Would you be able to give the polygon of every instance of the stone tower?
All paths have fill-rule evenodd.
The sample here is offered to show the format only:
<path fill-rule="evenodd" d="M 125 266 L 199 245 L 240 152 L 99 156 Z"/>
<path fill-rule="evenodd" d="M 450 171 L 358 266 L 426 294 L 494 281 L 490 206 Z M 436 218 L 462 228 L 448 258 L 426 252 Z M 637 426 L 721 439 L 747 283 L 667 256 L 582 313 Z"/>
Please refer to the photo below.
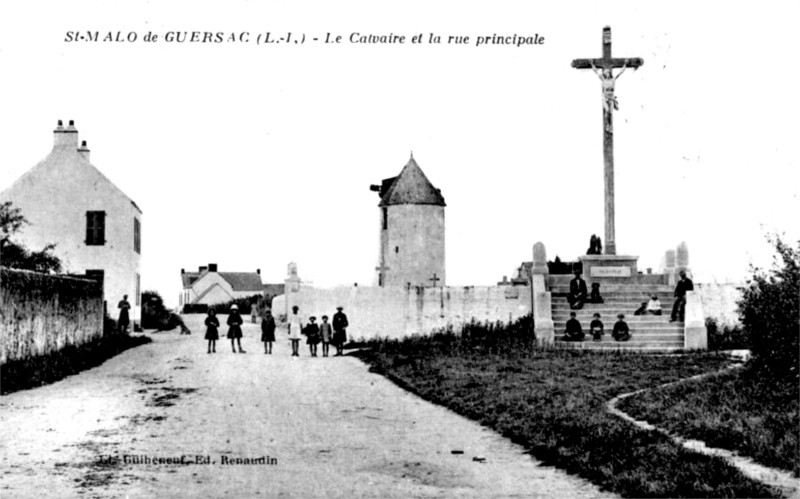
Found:
<path fill-rule="evenodd" d="M 445 285 L 445 223 L 444 214 L 445 202 L 440 190 L 432 185 L 414 159 L 413 155 L 398 176 L 383 180 L 381 186 L 373 185 L 370 189 L 380 194 L 379 213 L 380 247 L 375 282 L 378 286 L 407 286 L 440 287 Z"/>

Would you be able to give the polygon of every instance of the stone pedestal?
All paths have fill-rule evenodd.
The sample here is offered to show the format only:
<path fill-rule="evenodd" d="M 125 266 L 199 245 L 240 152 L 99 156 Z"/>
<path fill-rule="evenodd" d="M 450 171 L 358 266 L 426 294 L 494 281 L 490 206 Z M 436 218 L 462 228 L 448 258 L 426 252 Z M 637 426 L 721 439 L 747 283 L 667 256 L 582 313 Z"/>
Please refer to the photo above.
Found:
<path fill-rule="evenodd" d="M 638 256 L 615 255 L 585 255 L 578 258 L 582 265 L 583 278 L 588 282 L 623 282 L 629 279 L 635 279 L 638 274 L 637 261 L 638 263 Z"/>

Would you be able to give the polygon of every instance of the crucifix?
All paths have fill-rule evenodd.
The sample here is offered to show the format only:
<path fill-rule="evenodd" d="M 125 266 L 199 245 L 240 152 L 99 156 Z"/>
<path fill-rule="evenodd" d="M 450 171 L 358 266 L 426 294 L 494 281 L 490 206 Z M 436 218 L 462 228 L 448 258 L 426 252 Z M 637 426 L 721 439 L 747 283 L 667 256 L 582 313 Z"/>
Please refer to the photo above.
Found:
<path fill-rule="evenodd" d="M 614 86 L 617 78 L 628 68 L 637 69 L 645 63 L 642 58 L 611 58 L 611 28 L 607 26 L 603 28 L 602 47 L 603 58 L 590 59 L 576 59 L 572 61 L 572 67 L 578 69 L 593 69 L 601 80 L 602 86 L 603 110 L 603 127 L 604 175 L 605 185 L 604 194 L 605 202 L 604 206 L 605 222 L 605 255 L 616 255 L 615 235 L 614 198 L 613 136 L 613 128 L 612 111 L 620 109 L 614 91 Z M 620 72 L 614 75 L 612 70 L 622 68 Z"/>
<path fill-rule="evenodd" d="M 433 283 L 433 287 L 435 287 L 437 286 L 436 282 L 442 279 L 440 278 L 438 278 L 436 274 L 437 273 L 434 273 L 432 278 L 428 279 L 431 280 Z"/>
<path fill-rule="evenodd" d="M 379 281 L 378 286 L 381 287 L 385 285 L 385 281 L 386 271 L 390 269 L 389 268 L 385 263 L 381 262 L 380 266 L 376 267 L 375 270 L 379 271 L 378 278 L 379 276 Z"/>

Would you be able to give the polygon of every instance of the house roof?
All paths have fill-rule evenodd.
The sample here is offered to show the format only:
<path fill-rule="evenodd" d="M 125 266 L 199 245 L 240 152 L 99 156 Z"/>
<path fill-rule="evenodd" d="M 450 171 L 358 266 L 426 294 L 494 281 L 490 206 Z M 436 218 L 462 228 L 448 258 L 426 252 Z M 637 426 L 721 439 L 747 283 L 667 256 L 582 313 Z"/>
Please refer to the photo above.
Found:
<path fill-rule="evenodd" d="M 380 201 L 379 206 L 385 206 L 406 204 L 433 205 L 445 206 L 445 201 L 439 189 L 435 188 L 425 175 L 412 156 L 401 172 L 394 180 Z"/>
<path fill-rule="evenodd" d="M 128 200 L 137 211 L 142 214 L 141 208 L 80 152 L 89 150 L 84 146 L 78 146 L 78 133 L 72 122 L 67 129 L 62 129 L 60 124 L 56 132 L 75 134 L 74 143 L 56 144 L 48 155 L 20 177 L 1 193 L 11 192 L 17 185 L 21 185 L 33 178 L 40 172 L 50 173 L 55 172 L 66 176 L 71 167 L 85 169 L 116 192 Z"/>
<path fill-rule="evenodd" d="M 221 286 L 217 283 L 214 284 L 201 293 L 198 297 L 194 299 L 192 303 L 200 303 L 203 298 L 216 288 L 219 288 L 224 293 L 228 295 L 232 299 L 234 298 Z"/>
<path fill-rule="evenodd" d="M 229 283 L 234 291 L 241 292 L 251 291 L 260 293 L 263 288 L 260 274 L 253 272 L 219 272 L 218 274 Z"/>
<path fill-rule="evenodd" d="M 198 272 L 185 272 L 181 274 L 183 288 L 186 289 L 191 288 L 194 283 L 202 274 Z"/>

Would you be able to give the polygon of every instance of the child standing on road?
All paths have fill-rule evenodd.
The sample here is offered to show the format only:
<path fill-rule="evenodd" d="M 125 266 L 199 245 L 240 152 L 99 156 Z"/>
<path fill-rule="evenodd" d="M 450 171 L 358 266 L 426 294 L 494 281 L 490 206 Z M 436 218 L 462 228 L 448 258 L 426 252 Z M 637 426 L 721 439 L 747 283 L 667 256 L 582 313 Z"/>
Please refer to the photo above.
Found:
<path fill-rule="evenodd" d="M 241 346 L 242 331 L 241 327 L 243 323 L 243 320 L 238 310 L 238 306 L 234 304 L 230 308 L 230 314 L 227 321 L 227 325 L 230 326 L 227 336 L 231 340 L 231 344 L 233 353 L 237 353 L 234 344 L 236 341 L 238 344 L 239 353 L 246 353 Z"/>
<path fill-rule="evenodd" d="M 313 358 L 317 356 L 317 346 L 320 341 L 320 332 L 319 325 L 315 324 L 316 317 L 312 316 L 309 319 L 310 323 L 306 326 L 305 333 L 307 337 L 307 343 L 310 349 L 310 354 Z"/>
<path fill-rule="evenodd" d="M 275 331 L 276 325 L 270 309 L 267 309 L 261 323 L 262 334 L 261 339 L 264 344 L 265 354 L 272 354 L 272 344 L 275 340 Z"/>
<path fill-rule="evenodd" d="M 618 320 L 615 324 L 612 333 L 613 336 L 616 341 L 627 341 L 631 338 L 631 334 L 629 328 L 627 324 L 624 320 L 624 314 L 618 314 Z"/>
<path fill-rule="evenodd" d="M 594 341 L 601 341 L 602 337 L 604 333 L 604 325 L 600 319 L 601 315 L 598 313 L 593 313 L 593 319 L 590 324 L 590 332 Z"/>
<path fill-rule="evenodd" d="M 332 336 L 332 328 L 330 323 L 328 323 L 328 316 L 323 314 L 322 318 L 322 322 L 320 325 L 320 333 L 322 345 L 322 353 L 323 357 L 328 357 L 329 353 L 329 348 Z"/>
<path fill-rule="evenodd" d="M 207 318 L 205 320 L 205 324 L 207 327 L 207 331 L 205 335 L 205 339 L 208 340 L 208 354 L 215 353 L 215 342 L 219 339 L 218 328 L 220 325 L 219 320 L 217 319 L 215 311 L 213 310 L 209 310 Z"/>
<path fill-rule="evenodd" d="M 292 308 L 292 313 L 287 320 L 288 326 L 288 332 L 292 347 L 292 356 L 294 357 L 299 356 L 299 342 L 301 338 L 302 326 L 300 316 L 298 315 L 299 307 L 294 305 Z"/>

